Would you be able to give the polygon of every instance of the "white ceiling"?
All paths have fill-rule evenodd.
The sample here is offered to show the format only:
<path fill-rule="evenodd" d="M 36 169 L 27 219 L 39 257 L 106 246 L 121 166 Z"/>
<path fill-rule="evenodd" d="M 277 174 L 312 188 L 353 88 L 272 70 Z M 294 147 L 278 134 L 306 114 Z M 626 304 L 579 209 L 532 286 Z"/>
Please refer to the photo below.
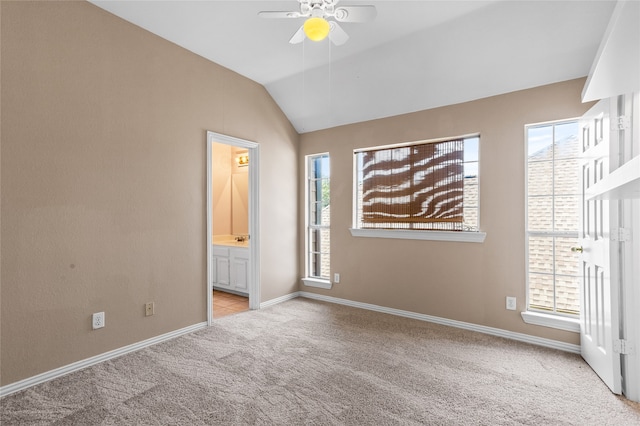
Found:
<path fill-rule="evenodd" d="M 261 19 L 256 14 L 263 10 L 298 10 L 298 1 L 153 1 L 89 0 L 94 4 L 163 38 L 264 85 L 299 133 L 453 104 L 588 75 L 616 1 L 571 0 L 567 1 L 517 1 L 513 0 L 471 1 L 366 1 L 342 0 L 339 5 L 373 4 L 379 13 L 373 22 L 340 24 L 350 37 L 345 45 L 334 46 L 328 41 L 290 45 L 288 40 L 302 23 L 303 19 Z"/>

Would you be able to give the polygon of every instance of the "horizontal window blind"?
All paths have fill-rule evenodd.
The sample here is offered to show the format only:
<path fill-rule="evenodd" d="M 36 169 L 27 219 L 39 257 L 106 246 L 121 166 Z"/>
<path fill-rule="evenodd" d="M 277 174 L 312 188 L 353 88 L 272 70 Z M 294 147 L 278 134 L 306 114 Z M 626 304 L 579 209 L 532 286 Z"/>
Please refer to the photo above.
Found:
<path fill-rule="evenodd" d="M 445 141 L 390 148 L 368 150 L 360 152 L 362 156 L 362 228 L 407 228 L 407 224 L 411 224 L 409 228 L 428 229 L 461 230 L 464 217 L 463 205 L 464 195 L 464 139 Z"/>

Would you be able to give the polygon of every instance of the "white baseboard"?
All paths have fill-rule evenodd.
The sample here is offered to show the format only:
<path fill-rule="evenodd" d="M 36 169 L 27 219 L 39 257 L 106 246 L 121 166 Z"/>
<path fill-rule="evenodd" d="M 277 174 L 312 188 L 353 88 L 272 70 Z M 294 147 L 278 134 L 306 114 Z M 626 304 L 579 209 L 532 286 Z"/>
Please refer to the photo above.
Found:
<path fill-rule="evenodd" d="M 343 299 L 302 291 L 298 293 L 301 297 L 318 300 L 364 309 L 410 318 L 439 324 L 469 330 L 491 335 L 551 348 L 573 353 L 580 354 L 580 346 L 572 344 L 510 331 L 491 327 L 428 315 L 370 304 Z"/>
<path fill-rule="evenodd" d="M 338 298 L 302 291 L 298 291 L 260 303 L 260 309 L 270 307 L 286 301 L 300 297 L 318 300 L 394 315 L 450 326 L 528 343 L 578 354 L 580 353 L 580 346 L 563 342 L 495 328 L 423 314 Z M 4 386 L 0 388 L 0 398 L 33 386 L 117 357 L 208 327 L 206 322 L 202 322 L 114 350 L 89 358 Z"/>
<path fill-rule="evenodd" d="M 207 327 L 207 322 L 203 322 L 177 330 L 104 353 L 54 369 L 20 381 L 1 387 L 0 388 L 0 397 L 2 397 L 26 389 L 30 387 L 83 369 L 108 360 L 169 340 Z"/>
<path fill-rule="evenodd" d="M 266 308 L 295 298 L 300 297 L 300 292 L 297 291 L 289 294 L 260 303 L 260 309 Z"/>

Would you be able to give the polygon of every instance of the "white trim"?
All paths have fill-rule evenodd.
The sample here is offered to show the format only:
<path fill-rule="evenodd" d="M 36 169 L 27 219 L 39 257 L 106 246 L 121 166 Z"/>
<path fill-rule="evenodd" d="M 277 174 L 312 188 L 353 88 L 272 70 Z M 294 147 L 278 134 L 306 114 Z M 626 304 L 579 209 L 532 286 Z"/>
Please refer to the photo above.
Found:
<path fill-rule="evenodd" d="M 2 387 L 0 387 L 0 398 L 28 388 L 63 376 L 86 368 L 154 345 L 203 329 L 207 327 L 207 322 L 202 322 L 184 328 L 167 333 L 110 351 L 45 372 Z"/>
<path fill-rule="evenodd" d="M 527 307 L 530 306 L 530 287 L 529 276 L 530 278 L 529 261 L 530 254 L 529 245 L 529 237 L 533 236 L 550 237 L 564 237 L 577 238 L 579 235 L 579 231 L 529 231 L 529 186 L 528 177 L 530 161 L 528 152 L 529 140 L 529 130 L 544 127 L 552 127 L 554 140 L 557 126 L 573 123 L 575 122 L 578 126 L 578 132 L 580 132 L 580 117 L 567 118 L 569 119 L 554 120 L 529 124 L 525 124 L 523 128 L 523 139 L 525 143 L 524 156 L 523 163 L 525 167 L 524 176 L 524 188 L 523 186 L 525 205 L 524 213 L 525 233 L 524 257 L 525 265 L 525 303 Z M 567 331 L 574 331 L 579 332 L 579 319 L 576 329 L 565 321 L 557 321 L 558 314 L 544 319 L 536 315 L 525 316 L 525 310 L 522 317 L 525 323 L 555 328 Z M 556 160 L 554 156 L 551 161 L 555 165 Z M 553 200 L 556 200 L 556 195 L 552 194 Z M 553 275 L 555 277 L 555 267 Z M 556 320 L 552 320 L 555 316 Z"/>
<path fill-rule="evenodd" d="M 384 238 L 441 241 L 483 243 L 487 233 L 479 231 L 481 215 L 480 203 L 481 197 L 480 175 L 481 153 L 480 145 L 481 139 L 481 133 L 472 133 L 455 137 L 447 137 L 435 139 L 401 143 L 354 149 L 353 154 L 352 221 L 351 235 L 355 237 Z M 466 140 L 478 138 L 478 145 L 477 160 L 462 163 L 477 163 L 478 168 L 477 175 L 477 197 L 478 201 L 475 209 L 477 213 L 477 231 L 456 231 L 401 229 L 364 229 L 359 227 L 359 207 L 358 202 L 360 198 L 358 194 L 360 181 L 358 161 L 358 154 L 365 152 L 436 143 L 459 140 L 468 141 Z"/>
<path fill-rule="evenodd" d="M 260 309 L 261 309 L 273 306 L 284 302 L 290 300 L 297 298 L 300 296 L 299 291 L 275 298 L 265 302 L 260 303 Z"/>
<path fill-rule="evenodd" d="M 640 195 L 640 155 L 638 155 L 620 166 L 604 178 L 586 190 L 584 195 L 587 200 L 599 199 L 606 200 L 629 199 L 638 198 Z"/>
<path fill-rule="evenodd" d="M 323 279 L 318 278 L 314 278 L 306 277 L 302 279 L 302 283 L 306 286 L 325 289 L 331 289 L 332 285 L 331 281 Z"/>
<path fill-rule="evenodd" d="M 325 156 L 329 159 L 329 185 L 331 181 L 331 157 L 329 152 L 322 152 L 320 153 L 305 155 L 304 184 L 305 227 L 304 234 L 305 260 L 305 274 L 311 273 L 309 250 L 310 252 L 309 241 L 309 230 L 311 227 L 310 220 L 310 211 L 309 206 L 310 200 L 309 196 L 310 190 L 310 175 L 309 177 L 310 166 L 312 159 Z M 322 229 L 330 231 L 331 229 L 330 225 L 325 225 L 323 226 L 316 226 L 316 229 Z M 314 287 L 327 288 L 331 288 L 331 286 L 327 287 L 322 286 L 310 285 Z M 331 189 L 329 189 L 329 198 L 331 198 Z"/>
<path fill-rule="evenodd" d="M 212 190 L 212 142 L 221 143 L 237 147 L 247 148 L 250 159 L 248 172 L 249 176 L 249 227 L 250 241 L 249 248 L 250 254 L 249 283 L 249 309 L 259 309 L 261 296 L 260 275 L 260 251 L 259 206 L 260 198 L 259 181 L 260 147 L 258 143 L 210 131 L 207 131 L 207 204 L 206 208 L 207 232 L 207 282 L 205 286 L 207 294 L 207 321 L 210 326 L 213 322 L 212 301 L 212 237 L 213 217 L 211 208 Z"/>
<path fill-rule="evenodd" d="M 411 230 L 366 229 L 349 228 L 350 233 L 354 237 L 385 238 L 398 239 L 426 240 L 437 241 L 462 242 L 483 243 L 486 237 L 486 232 L 452 231 L 433 231 L 423 230 L 419 231 Z"/>
<path fill-rule="evenodd" d="M 478 332 L 578 354 L 580 353 L 580 346 L 567 343 L 480 325 L 396 309 L 301 291 L 297 291 L 259 304 L 259 309 L 270 307 L 299 297 L 317 300 L 415 319 Z M 208 323 L 202 322 L 114 350 L 43 373 L 5 386 L 0 387 L 0 398 L 28 388 L 63 376 L 123 355 L 206 328 Z"/>
<path fill-rule="evenodd" d="M 384 313 L 425 321 L 468 330 L 527 343 L 577 354 L 580 354 L 580 346 L 563 342 L 529 335 L 491 327 L 433 316 L 370 304 L 358 302 L 307 292 L 300 292 L 300 296 L 306 298 L 319 300 Z"/>
<path fill-rule="evenodd" d="M 207 303 L 207 322 L 208 326 L 212 326 L 213 316 L 213 310 L 212 306 L 213 300 L 213 264 L 213 251 L 212 232 L 213 234 L 212 193 L 212 142 L 209 134 L 207 134 L 206 151 L 207 158 L 206 163 L 206 174 L 207 178 L 206 183 L 206 205 L 205 209 L 206 219 L 206 269 L 206 283 L 205 283 Z"/>
<path fill-rule="evenodd" d="M 624 386 L 623 392 L 625 396 L 633 401 L 640 401 L 640 351 L 638 347 L 640 340 L 640 263 L 636 260 L 640 258 L 640 238 L 636 238 L 624 244 L 623 262 L 624 266 L 622 287 L 624 292 L 623 307 L 624 314 L 623 319 L 625 326 L 625 333 L 623 337 L 636 345 L 635 353 L 622 356 L 625 367 Z M 624 218 L 623 225 L 630 228 L 636 237 L 640 231 L 640 199 L 624 200 Z M 635 131 L 636 142 L 639 137 Z"/>
<path fill-rule="evenodd" d="M 260 144 L 248 142 L 247 145 L 254 145 L 249 150 L 251 161 L 249 165 L 249 183 L 250 187 L 249 202 L 249 218 L 250 248 L 250 272 L 249 270 L 250 282 L 249 290 L 250 298 L 250 309 L 259 309 L 261 297 L 260 266 L 260 167 Z"/>
<path fill-rule="evenodd" d="M 562 330 L 579 333 L 580 331 L 580 322 L 578 318 L 570 318 L 557 315 L 548 314 L 530 311 L 522 311 L 521 315 L 525 323 L 535 325 L 559 329 Z"/>
<path fill-rule="evenodd" d="M 639 8 L 637 0 L 629 0 L 617 2 L 599 46 L 583 89 L 581 95 L 582 103 L 603 99 L 612 98 L 619 95 L 640 90 L 637 77 L 640 73 L 638 57 L 638 25 Z"/>

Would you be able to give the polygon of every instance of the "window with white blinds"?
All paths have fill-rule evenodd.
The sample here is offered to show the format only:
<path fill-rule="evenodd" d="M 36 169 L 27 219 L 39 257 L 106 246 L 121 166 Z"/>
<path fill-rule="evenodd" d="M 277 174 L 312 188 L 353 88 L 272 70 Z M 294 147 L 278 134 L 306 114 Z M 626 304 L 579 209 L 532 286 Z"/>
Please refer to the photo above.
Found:
<path fill-rule="evenodd" d="M 479 135 L 452 139 L 357 150 L 354 154 L 356 167 L 356 194 L 355 225 L 356 229 L 389 229 L 453 231 L 477 231 L 479 226 L 478 167 L 478 155 Z"/>

